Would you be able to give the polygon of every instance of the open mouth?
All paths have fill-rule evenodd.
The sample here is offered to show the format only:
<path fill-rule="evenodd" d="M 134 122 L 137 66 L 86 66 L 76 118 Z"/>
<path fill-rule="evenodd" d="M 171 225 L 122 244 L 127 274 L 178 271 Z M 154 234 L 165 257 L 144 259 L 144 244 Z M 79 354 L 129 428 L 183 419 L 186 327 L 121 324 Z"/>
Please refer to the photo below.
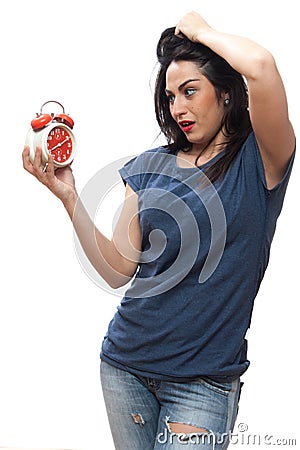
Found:
<path fill-rule="evenodd" d="M 184 120 L 179 122 L 179 125 L 184 132 L 188 132 L 191 131 L 191 130 L 195 124 L 195 122 L 186 120 Z"/>

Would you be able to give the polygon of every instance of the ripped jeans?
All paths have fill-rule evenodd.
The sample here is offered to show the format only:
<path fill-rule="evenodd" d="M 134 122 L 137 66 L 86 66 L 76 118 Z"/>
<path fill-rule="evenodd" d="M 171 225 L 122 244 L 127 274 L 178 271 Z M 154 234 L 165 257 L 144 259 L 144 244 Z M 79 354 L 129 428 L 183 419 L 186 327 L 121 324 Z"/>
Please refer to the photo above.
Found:
<path fill-rule="evenodd" d="M 241 384 L 239 379 L 232 382 L 224 383 L 216 382 L 207 378 L 202 378 L 189 382 L 170 382 L 141 377 L 119 369 L 101 361 L 101 379 L 103 394 L 111 430 L 116 450 L 179 450 L 190 449 L 213 450 L 224 450 L 229 446 L 230 437 L 237 415 Z M 180 432 L 180 424 L 196 427 L 202 432 Z M 176 424 L 176 432 L 172 427 Z"/>

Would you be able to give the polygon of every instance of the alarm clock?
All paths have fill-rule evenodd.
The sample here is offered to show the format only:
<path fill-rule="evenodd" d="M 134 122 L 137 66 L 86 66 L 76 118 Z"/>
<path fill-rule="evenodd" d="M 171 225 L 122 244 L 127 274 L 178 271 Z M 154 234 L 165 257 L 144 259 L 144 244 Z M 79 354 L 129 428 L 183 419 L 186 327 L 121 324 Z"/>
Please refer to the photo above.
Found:
<path fill-rule="evenodd" d="M 52 100 L 46 102 L 41 106 L 40 111 L 31 122 L 31 126 L 27 134 L 25 145 L 30 146 L 30 159 L 32 163 L 35 156 L 36 147 L 39 146 L 42 150 L 42 163 L 45 169 L 47 167 L 48 155 L 51 154 L 55 169 L 67 166 L 73 161 L 76 149 L 76 143 L 74 135 L 72 131 L 74 125 L 74 121 L 69 115 L 65 114 L 65 109 L 59 102 Z M 56 114 L 52 113 L 48 114 L 43 113 L 43 108 L 50 103 L 54 103 L 62 108 L 62 113 Z"/>

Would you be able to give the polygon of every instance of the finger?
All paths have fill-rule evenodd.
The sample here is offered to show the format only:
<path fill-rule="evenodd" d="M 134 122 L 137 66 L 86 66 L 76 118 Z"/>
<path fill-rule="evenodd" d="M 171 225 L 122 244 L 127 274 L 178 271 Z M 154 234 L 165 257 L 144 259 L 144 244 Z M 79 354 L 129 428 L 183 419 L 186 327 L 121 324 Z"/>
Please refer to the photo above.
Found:
<path fill-rule="evenodd" d="M 30 147 L 27 145 L 25 145 L 25 146 L 22 153 L 23 167 L 23 168 L 31 173 L 32 173 L 32 164 L 30 160 Z"/>
<path fill-rule="evenodd" d="M 180 33 L 180 27 L 179 22 L 176 26 L 174 34 L 177 35 Z"/>
<path fill-rule="evenodd" d="M 22 153 L 22 159 L 24 163 L 29 161 L 30 147 L 27 145 L 25 145 Z"/>
<path fill-rule="evenodd" d="M 41 147 L 37 146 L 36 149 L 34 158 L 33 163 L 33 168 L 37 171 L 39 172 L 42 171 L 43 168 L 42 163 L 42 151 Z"/>
<path fill-rule="evenodd" d="M 176 27 L 174 32 L 174 36 L 175 35 L 178 37 L 183 38 L 182 26 L 181 21 L 176 25 Z"/>
<path fill-rule="evenodd" d="M 50 152 L 48 155 L 47 170 L 47 174 L 55 175 L 54 174 L 55 169 L 54 164 L 53 158 Z"/>

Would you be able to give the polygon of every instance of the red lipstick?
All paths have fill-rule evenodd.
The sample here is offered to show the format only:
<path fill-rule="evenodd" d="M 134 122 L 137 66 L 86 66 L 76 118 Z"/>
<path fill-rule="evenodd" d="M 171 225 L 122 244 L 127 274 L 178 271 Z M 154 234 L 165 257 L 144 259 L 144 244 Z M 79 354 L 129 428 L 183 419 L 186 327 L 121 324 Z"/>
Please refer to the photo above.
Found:
<path fill-rule="evenodd" d="M 192 129 L 195 124 L 195 122 L 187 120 L 183 120 L 179 122 L 178 121 L 179 125 L 184 132 L 187 133 Z"/>

